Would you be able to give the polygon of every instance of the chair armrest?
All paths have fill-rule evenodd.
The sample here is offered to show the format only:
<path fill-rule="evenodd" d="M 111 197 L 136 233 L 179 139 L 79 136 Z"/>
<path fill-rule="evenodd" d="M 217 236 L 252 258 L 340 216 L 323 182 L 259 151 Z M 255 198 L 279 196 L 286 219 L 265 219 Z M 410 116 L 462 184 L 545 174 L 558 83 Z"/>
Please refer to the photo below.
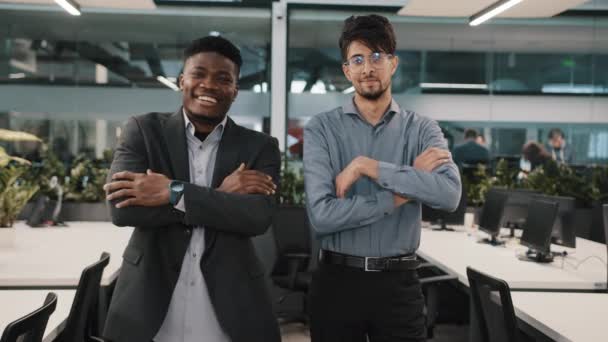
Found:
<path fill-rule="evenodd" d="M 454 275 L 448 274 L 446 275 L 441 275 L 437 276 L 425 277 L 420 279 L 420 283 L 423 285 L 441 282 L 453 281 L 458 279 L 458 277 Z"/>
<path fill-rule="evenodd" d="M 310 254 L 306 253 L 286 253 L 282 255 L 288 258 L 295 258 L 299 259 L 310 258 Z"/>
<path fill-rule="evenodd" d="M 87 342 L 110 342 L 110 340 L 107 340 L 100 337 L 94 336 L 89 336 Z"/>

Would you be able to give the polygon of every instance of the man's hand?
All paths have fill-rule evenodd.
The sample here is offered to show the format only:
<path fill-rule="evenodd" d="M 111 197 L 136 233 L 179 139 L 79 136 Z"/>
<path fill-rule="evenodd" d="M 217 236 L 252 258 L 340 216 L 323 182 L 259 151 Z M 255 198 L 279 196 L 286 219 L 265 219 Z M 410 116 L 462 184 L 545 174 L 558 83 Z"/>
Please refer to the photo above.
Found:
<path fill-rule="evenodd" d="M 357 157 L 337 176 L 335 180 L 336 188 L 336 195 L 340 198 L 344 198 L 347 192 L 350 188 L 362 175 L 360 168 L 361 157 Z"/>
<path fill-rule="evenodd" d="M 106 199 L 110 201 L 117 199 L 125 199 L 116 204 L 116 208 L 122 208 L 130 206 L 142 206 L 151 207 L 164 205 L 169 203 L 169 184 L 172 181 L 163 174 L 155 173 L 148 169 L 146 173 L 137 173 L 126 171 L 115 173 L 112 177 L 112 182 L 105 184 L 103 187 L 107 195 Z"/>
<path fill-rule="evenodd" d="M 222 192 L 244 194 L 257 194 L 270 195 L 275 193 L 276 186 L 273 181 L 271 176 L 255 170 L 246 170 L 243 162 L 235 171 L 225 178 L 220 186 L 217 190 Z"/>
<path fill-rule="evenodd" d="M 449 151 L 441 149 L 435 147 L 431 147 L 424 151 L 415 159 L 414 164 L 414 168 L 422 171 L 431 172 L 440 166 L 450 161 L 451 159 L 451 154 Z"/>

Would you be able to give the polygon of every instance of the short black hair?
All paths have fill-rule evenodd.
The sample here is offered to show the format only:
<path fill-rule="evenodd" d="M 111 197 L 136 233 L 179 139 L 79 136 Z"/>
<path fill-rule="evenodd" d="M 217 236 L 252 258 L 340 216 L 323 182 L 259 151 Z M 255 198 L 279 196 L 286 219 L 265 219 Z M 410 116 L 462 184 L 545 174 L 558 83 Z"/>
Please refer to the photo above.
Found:
<path fill-rule="evenodd" d="M 349 45 L 355 41 L 359 41 L 365 45 L 373 51 L 382 52 L 389 54 L 395 54 L 396 48 L 396 40 L 393 27 L 387 18 L 383 16 L 374 14 L 363 16 L 351 16 L 345 20 L 341 35 L 339 41 L 339 47 L 341 51 L 343 61 L 346 61 Z"/>
<path fill-rule="evenodd" d="M 550 130 L 548 136 L 549 139 L 552 139 L 557 136 L 560 136 L 565 139 L 565 137 L 564 133 L 561 129 L 557 128 L 554 128 Z"/>
<path fill-rule="evenodd" d="M 464 135 L 465 139 L 475 138 L 480 134 L 474 129 L 469 128 L 465 130 Z"/>
<path fill-rule="evenodd" d="M 240 51 L 233 43 L 223 37 L 215 36 L 207 36 L 192 41 L 188 47 L 187 46 L 183 53 L 183 60 L 184 64 L 191 57 L 199 53 L 206 52 L 215 52 L 231 60 L 237 67 L 237 77 L 243 62 Z"/>

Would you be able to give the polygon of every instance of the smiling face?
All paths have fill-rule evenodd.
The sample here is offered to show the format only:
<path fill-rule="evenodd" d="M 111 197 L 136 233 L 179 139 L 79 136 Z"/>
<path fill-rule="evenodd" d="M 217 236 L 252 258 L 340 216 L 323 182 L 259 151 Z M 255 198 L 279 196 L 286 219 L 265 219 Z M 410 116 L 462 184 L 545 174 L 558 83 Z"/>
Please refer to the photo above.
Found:
<path fill-rule="evenodd" d="M 183 73 L 178 80 L 183 93 L 182 98 L 183 105 L 190 120 L 204 124 L 216 125 L 222 121 L 226 115 L 232 103 L 235 99 L 238 93 L 238 88 L 237 84 L 238 76 L 238 68 L 236 64 L 229 59 L 218 53 L 214 52 L 201 52 L 190 57 L 186 60 Z"/>
<path fill-rule="evenodd" d="M 379 63 L 373 66 L 368 57 L 373 53 L 381 51 L 373 51 L 360 41 L 353 41 L 348 48 L 347 61 L 355 56 L 364 56 L 365 62 L 360 68 L 355 68 L 351 65 L 343 65 L 343 71 L 348 80 L 352 83 L 357 94 L 369 100 L 375 100 L 379 98 L 388 90 L 390 91 L 391 79 L 397 68 L 398 60 L 397 56 L 386 57 Z"/>

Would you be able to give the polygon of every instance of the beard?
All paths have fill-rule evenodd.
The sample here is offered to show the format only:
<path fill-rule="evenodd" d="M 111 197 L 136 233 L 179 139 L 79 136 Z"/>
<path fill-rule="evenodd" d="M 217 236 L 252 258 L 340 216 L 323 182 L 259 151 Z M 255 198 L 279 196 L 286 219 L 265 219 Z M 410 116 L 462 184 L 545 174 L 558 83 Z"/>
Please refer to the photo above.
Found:
<path fill-rule="evenodd" d="M 385 93 L 386 89 L 380 89 L 376 91 L 360 92 L 359 95 L 369 100 L 376 100 L 378 99 Z"/>
<path fill-rule="evenodd" d="M 362 87 L 360 89 L 356 89 L 358 94 L 362 97 L 369 100 L 376 100 L 380 98 L 388 89 L 389 87 L 388 85 L 384 87 L 381 83 L 378 89 L 366 90 Z"/>

